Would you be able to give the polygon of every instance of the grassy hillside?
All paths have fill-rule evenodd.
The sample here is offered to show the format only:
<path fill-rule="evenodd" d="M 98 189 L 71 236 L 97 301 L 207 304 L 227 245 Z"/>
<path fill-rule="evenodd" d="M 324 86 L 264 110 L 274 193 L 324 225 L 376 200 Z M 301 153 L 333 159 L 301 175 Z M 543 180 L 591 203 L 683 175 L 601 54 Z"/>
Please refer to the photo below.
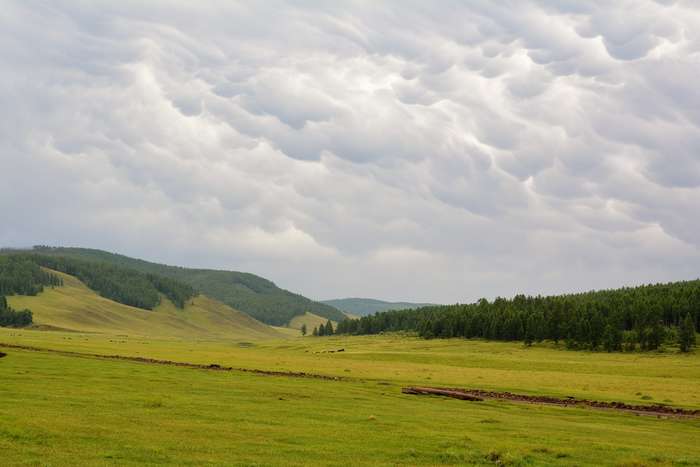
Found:
<path fill-rule="evenodd" d="M 367 298 L 345 298 L 341 299 L 335 299 L 322 301 L 322 303 L 332 306 L 342 311 L 350 313 L 356 316 L 364 316 L 382 311 L 406 309 L 413 309 L 431 305 L 427 303 L 391 302 Z"/>
<path fill-rule="evenodd" d="M 345 318 L 342 312 L 326 304 L 313 301 L 305 297 L 277 287 L 273 282 L 253 274 L 241 272 L 204 269 L 195 269 L 164 265 L 94 249 L 74 248 L 57 248 L 42 247 L 34 249 L 43 255 L 62 256 L 106 263 L 143 272 L 171 278 L 187 284 L 208 296 L 214 298 L 263 322 L 279 326 L 285 325 L 296 316 L 302 315 L 307 311 L 331 320 L 339 321 Z"/>
<path fill-rule="evenodd" d="M 303 315 L 297 316 L 292 319 L 288 325 L 291 329 L 301 329 L 302 325 L 306 324 L 308 334 L 310 334 L 314 328 L 327 323 L 327 319 L 308 312 Z M 334 328 L 338 323 L 332 320 Z"/>
<path fill-rule="evenodd" d="M 281 334 L 247 315 L 203 295 L 190 299 L 183 309 L 179 309 L 165 297 L 161 297 L 161 303 L 154 310 L 150 311 L 121 304 L 100 296 L 74 277 L 63 273 L 52 271 L 63 280 L 63 286 L 47 288 L 36 296 L 11 296 L 6 298 L 13 308 L 22 309 L 29 308 L 33 313 L 35 326 L 64 329 L 75 331 L 138 335 L 201 338 L 221 337 L 239 339 L 280 338 Z"/>
<path fill-rule="evenodd" d="M 79 352 L 139 356 L 186 362 L 272 370 L 290 370 L 342 376 L 342 380 L 265 376 L 244 372 L 209 371 L 0 347 L 8 356 L 0 360 L 0 446 L 4 465 L 75 465 L 77 459 L 88 465 L 393 465 L 532 465 L 593 466 L 700 465 L 699 420 L 636 415 L 632 413 L 498 401 L 471 402 L 401 394 L 402 385 L 424 385 L 486 388 L 533 394 L 585 397 L 647 404 L 657 402 L 700 409 L 700 393 L 689 389 L 700 385 L 700 354 L 620 354 L 569 352 L 546 344 L 526 348 L 520 344 L 457 339 L 428 341 L 392 335 L 298 339 L 241 346 L 224 341 L 193 344 L 185 340 L 125 339 L 104 335 L 0 329 L 0 342 Z M 343 347 L 342 353 L 323 352 Z"/>

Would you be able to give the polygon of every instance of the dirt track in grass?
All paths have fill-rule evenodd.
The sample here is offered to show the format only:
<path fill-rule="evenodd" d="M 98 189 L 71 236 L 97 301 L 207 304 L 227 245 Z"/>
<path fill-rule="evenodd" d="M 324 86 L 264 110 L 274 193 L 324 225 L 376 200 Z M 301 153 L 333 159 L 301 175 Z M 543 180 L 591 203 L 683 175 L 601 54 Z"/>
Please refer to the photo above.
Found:
<path fill-rule="evenodd" d="M 71 356 L 125 361 L 148 364 L 165 365 L 196 369 L 219 371 L 236 371 L 268 376 L 307 378 L 338 381 L 348 379 L 342 377 L 316 374 L 303 372 L 280 371 L 230 367 L 220 365 L 215 363 L 207 364 L 201 364 L 155 359 L 143 357 L 112 355 L 67 351 L 4 343 L 0 343 L 0 348 L 15 349 L 27 351 L 45 352 Z M 0 351 L 0 358 L 6 355 Z"/>
<path fill-rule="evenodd" d="M 419 395 L 429 395 L 449 397 L 467 401 L 500 400 L 571 407 L 586 407 L 631 412 L 638 414 L 662 417 L 684 417 L 693 418 L 700 417 L 700 410 L 691 410 L 662 405 L 637 405 L 620 402 L 612 402 L 578 399 L 573 397 L 561 398 L 546 396 L 538 396 L 518 394 L 507 392 L 489 391 L 478 389 L 441 388 L 435 387 L 403 387 L 402 392 L 406 394 Z"/>

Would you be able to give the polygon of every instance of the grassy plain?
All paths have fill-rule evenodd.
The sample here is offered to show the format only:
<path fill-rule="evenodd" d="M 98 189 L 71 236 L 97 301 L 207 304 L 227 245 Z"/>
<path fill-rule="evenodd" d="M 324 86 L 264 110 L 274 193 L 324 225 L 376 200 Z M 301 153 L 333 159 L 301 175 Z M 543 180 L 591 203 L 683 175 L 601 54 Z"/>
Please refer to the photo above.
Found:
<path fill-rule="evenodd" d="M 665 419 L 590 409 L 550 407 L 504 402 L 472 403 L 448 399 L 402 395 L 399 388 L 407 384 L 450 385 L 645 403 L 660 402 L 700 409 L 700 356 L 674 354 L 614 354 L 565 351 L 548 345 L 525 348 L 519 344 L 456 340 L 427 341 L 405 336 L 306 338 L 267 341 L 164 339 L 135 336 L 0 329 L 0 342 L 79 352 L 139 356 L 196 363 L 216 363 L 244 368 L 303 371 L 346 377 L 341 381 L 255 375 L 241 372 L 219 372 L 2 348 L 9 356 L 0 360 L 0 453 L 3 465 L 148 464 L 207 465 L 436 465 L 440 464 L 583 465 L 700 465 L 700 420 Z"/>

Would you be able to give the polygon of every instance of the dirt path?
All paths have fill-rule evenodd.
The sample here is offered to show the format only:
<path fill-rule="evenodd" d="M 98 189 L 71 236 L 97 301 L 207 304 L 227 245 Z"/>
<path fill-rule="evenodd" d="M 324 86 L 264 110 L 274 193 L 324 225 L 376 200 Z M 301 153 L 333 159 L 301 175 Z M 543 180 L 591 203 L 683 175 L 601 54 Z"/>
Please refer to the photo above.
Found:
<path fill-rule="evenodd" d="M 308 378 L 337 381 L 344 380 L 348 378 L 300 372 L 265 370 L 245 368 L 228 367 L 213 363 L 211 364 L 201 364 L 155 359 L 143 357 L 99 354 L 60 350 L 4 343 L 0 343 L 0 348 L 15 349 L 30 351 L 53 353 L 67 356 L 71 356 L 112 360 L 117 360 L 149 364 L 176 366 L 179 367 L 217 371 L 234 371 L 250 373 L 258 375 L 286 377 Z M 0 352 L 0 358 L 7 355 Z"/>
<path fill-rule="evenodd" d="M 594 408 L 623 411 L 646 415 L 673 417 L 689 417 L 693 418 L 700 417 L 700 410 L 695 410 L 676 408 L 664 405 L 635 405 L 622 402 L 609 402 L 584 399 L 577 399 L 573 397 L 559 398 L 548 396 L 535 396 L 475 389 L 444 388 L 426 387 L 403 387 L 402 392 L 406 394 L 421 395 L 436 395 L 471 401 L 482 401 L 488 399 L 506 400 L 510 401 L 563 406 L 582 406 Z"/>

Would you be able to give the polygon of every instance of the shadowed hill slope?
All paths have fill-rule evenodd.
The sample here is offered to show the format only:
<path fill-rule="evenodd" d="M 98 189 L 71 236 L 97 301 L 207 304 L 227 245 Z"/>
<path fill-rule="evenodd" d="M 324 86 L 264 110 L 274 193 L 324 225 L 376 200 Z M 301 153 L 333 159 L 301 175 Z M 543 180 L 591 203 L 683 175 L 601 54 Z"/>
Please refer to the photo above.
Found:
<path fill-rule="evenodd" d="M 165 297 L 161 297 L 161 302 L 154 310 L 150 311 L 121 304 L 100 296 L 76 278 L 63 273 L 51 271 L 63 280 L 63 286 L 47 288 L 36 296 L 11 296 L 6 298 L 12 306 L 20 309 L 29 308 L 33 312 L 35 326 L 75 331 L 171 337 L 206 338 L 215 337 L 237 339 L 266 339 L 284 337 L 281 333 L 235 309 L 201 294 L 186 303 L 184 309 L 179 309 Z"/>
<path fill-rule="evenodd" d="M 339 321 L 345 318 L 342 312 L 329 305 L 313 301 L 303 296 L 277 287 L 273 282 L 250 273 L 219 270 L 187 268 L 160 264 L 94 249 L 53 247 L 35 247 L 34 251 L 43 255 L 59 256 L 105 263 L 146 273 L 172 278 L 189 285 L 206 295 L 222 302 L 263 322 L 278 326 L 287 325 L 294 317 L 310 312 L 324 318 Z"/>

